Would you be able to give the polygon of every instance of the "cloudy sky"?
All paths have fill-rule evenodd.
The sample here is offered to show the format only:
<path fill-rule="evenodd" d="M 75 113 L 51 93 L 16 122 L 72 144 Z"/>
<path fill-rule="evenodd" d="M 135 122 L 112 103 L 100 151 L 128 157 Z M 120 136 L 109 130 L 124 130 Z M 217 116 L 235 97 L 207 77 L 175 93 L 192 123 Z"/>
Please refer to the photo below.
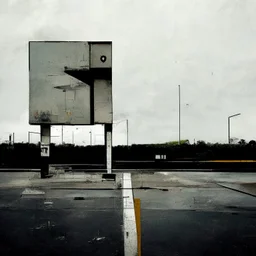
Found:
<path fill-rule="evenodd" d="M 27 131 L 39 131 L 39 126 L 28 126 L 28 90 L 29 86 L 28 65 L 28 40 L 113 40 L 113 79 L 114 121 L 129 119 L 129 143 L 159 143 L 178 139 L 178 85 L 181 84 L 181 139 L 202 140 L 213 142 L 227 142 L 227 117 L 238 112 L 242 115 L 232 119 L 231 136 L 248 140 L 256 138 L 256 53 L 255 49 L 256 43 L 256 2 L 252 0 L 138 0 L 0 0 L 0 29 L 1 33 L 0 46 L 0 102 L 2 111 L 0 113 L 0 142 L 9 138 L 8 134 L 14 132 L 16 141 L 27 141 Z M 87 144 L 91 141 L 89 132 L 92 128 L 93 143 L 103 143 L 103 126 L 74 128 L 64 127 L 64 141 L 72 142 L 72 131 L 74 131 L 75 142 L 79 144 Z M 126 144 L 126 125 L 124 121 L 114 126 L 114 144 Z M 52 133 L 57 136 L 61 134 L 59 129 L 53 127 Z M 34 134 L 31 141 L 37 142 L 40 135 Z M 52 141 L 60 143 L 60 137 L 55 137 Z"/>

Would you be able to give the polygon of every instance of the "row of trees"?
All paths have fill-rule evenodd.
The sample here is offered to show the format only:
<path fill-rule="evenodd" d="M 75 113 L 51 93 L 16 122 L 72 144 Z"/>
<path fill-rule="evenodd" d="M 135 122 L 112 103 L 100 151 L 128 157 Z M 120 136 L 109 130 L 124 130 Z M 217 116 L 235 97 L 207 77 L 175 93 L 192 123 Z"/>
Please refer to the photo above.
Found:
<path fill-rule="evenodd" d="M 212 144 L 199 141 L 195 144 L 190 145 L 186 140 L 180 146 L 176 143 L 152 144 L 124 146 L 117 146 L 113 147 L 113 160 L 134 160 L 138 161 L 155 160 L 155 155 L 166 155 L 166 160 L 241 160 L 256 159 L 256 141 L 250 141 L 249 143 L 243 142 L 236 144 Z M 50 162 L 53 164 L 61 164 L 66 163 L 70 164 L 75 163 L 94 163 L 105 164 L 105 146 L 76 146 L 68 144 L 66 145 L 58 145 L 50 144 Z M 1 166 L 30 168 L 40 168 L 40 145 L 38 144 L 18 143 L 13 145 L 5 144 L 0 144 L 0 162 Z"/>

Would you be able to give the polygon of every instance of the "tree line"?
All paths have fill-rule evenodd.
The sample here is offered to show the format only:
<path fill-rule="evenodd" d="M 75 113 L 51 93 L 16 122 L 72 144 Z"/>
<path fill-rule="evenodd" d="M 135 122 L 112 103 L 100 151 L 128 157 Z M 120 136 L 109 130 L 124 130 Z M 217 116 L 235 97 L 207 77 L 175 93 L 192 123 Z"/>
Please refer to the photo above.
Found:
<path fill-rule="evenodd" d="M 136 144 L 129 146 L 114 146 L 112 151 L 113 161 L 123 160 L 124 161 L 154 161 L 156 155 L 166 155 L 166 160 L 220 160 L 252 160 L 256 159 L 256 142 L 254 141 L 247 142 L 243 141 L 237 144 L 221 144 L 217 143 L 213 144 L 200 141 L 194 144 L 189 144 L 189 141 L 184 141 L 180 146 L 176 143 L 152 144 Z M 69 144 L 63 145 L 50 144 L 50 163 L 53 164 L 91 164 L 95 163 L 100 164 L 104 164 L 106 160 L 106 147 L 101 145 L 89 146 L 77 146 Z M 16 143 L 14 145 L 6 144 L 0 144 L 0 163 L 1 167 L 26 168 L 40 168 L 40 144 Z"/>

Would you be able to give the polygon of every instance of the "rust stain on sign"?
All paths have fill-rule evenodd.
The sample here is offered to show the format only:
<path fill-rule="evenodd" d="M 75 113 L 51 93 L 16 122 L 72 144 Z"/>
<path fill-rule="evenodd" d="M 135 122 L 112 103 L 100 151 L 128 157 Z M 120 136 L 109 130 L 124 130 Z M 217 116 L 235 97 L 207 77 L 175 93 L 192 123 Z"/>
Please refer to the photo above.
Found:
<path fill-rule="evenodd" d="M 72 114 L 72 112 L 70 111 L 66 111 L 67 116 L 71 116 Z"/>
<path fill-rule="evenodd" d="M 50 122 L 51 120 L 51 115 L 49 111 L 36 111 L 34 115 L 34 117 L 37 121 L 46 122 Z"/>

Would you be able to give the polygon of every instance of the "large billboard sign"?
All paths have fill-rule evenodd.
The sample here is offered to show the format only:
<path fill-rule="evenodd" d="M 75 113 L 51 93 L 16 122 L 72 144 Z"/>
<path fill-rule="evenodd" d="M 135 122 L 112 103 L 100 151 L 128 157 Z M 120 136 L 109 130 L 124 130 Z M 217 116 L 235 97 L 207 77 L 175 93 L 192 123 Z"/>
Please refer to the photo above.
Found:
<path fill-rule="evenodd" d="M 36 125 L 46 124 L 53 125 L 79 125 L 110 124 L 113 122 L 112 92 L 112 42 L 92 42 L 70 41 L 29 41 L 29 124 Z"/>

